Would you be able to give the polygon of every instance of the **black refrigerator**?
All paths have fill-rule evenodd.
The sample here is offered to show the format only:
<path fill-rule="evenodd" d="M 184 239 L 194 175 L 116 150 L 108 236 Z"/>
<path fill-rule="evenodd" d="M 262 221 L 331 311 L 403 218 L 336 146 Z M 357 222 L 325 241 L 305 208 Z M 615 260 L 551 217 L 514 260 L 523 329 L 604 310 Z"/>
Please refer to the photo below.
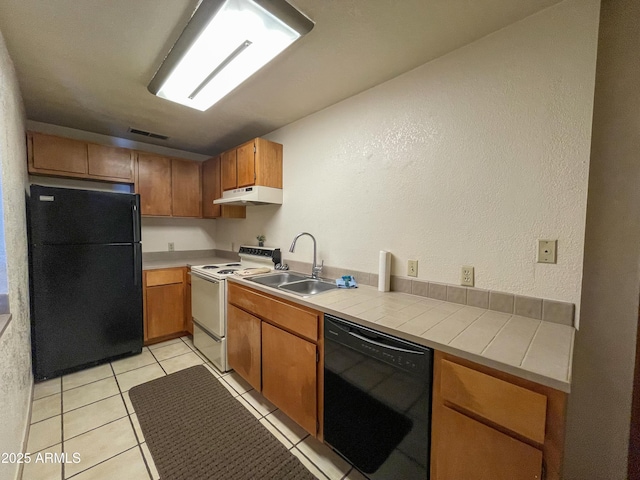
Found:
<path fill-rule="evenodd" d="M 141 352 L 143 340 L 142 273 L 139 195 L 60 188 L 31 185 L 28 206 L 29 259 L 32 355 L 34 376 L 37 381 L 58 376 L 118 357 Z"/>

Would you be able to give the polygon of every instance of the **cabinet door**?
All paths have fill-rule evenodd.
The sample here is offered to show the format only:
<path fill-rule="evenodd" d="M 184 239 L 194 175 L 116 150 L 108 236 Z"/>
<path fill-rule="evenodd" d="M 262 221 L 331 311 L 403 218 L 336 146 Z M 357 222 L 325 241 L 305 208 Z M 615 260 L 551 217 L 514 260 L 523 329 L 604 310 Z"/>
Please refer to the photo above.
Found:
<path fill-rule="evenodd" d="M 101 145 L 93 144 L 88 144 L 88 172 L 90 176 L 103 177 L 110 179 L 118 179 L 128 183 L 133 183 L 133 156 L 131 151 L 127 149 Z"/>
<path fill-rule="evenodd" d="M 250 142 L 242 145 L 236 149 L 237 163 L 237 184 L 238 188 L 254 185 L 256 180 L 255 159 L 255 145 L 254 140 Z"/>
<path fill-rule="evenodd" d="M 222 197 L 221 180 L 221 169 L 220 165 L 221 161 L 219 156 L 203 162 L 202 169 L 202 185 L 203 215 L 204 218 L 217 218 L 221 216 L 221 205 L 212 204 L 214 200 Z"/>
<path fill-rule="evenodd" d="M 262 394 L 282 410 L 288 416 L 313 435 L 317 433 L 317 381 L 316 364 L 317 354 L 316 345 L 284 331 L 263 321 L 262 328 Z"/>
<path fill-rule="evenodd" d="M 201 167 L 200 163 L 186 160 L 172 159 L 171 163 L 172 181 L 171 185 L 172 193 L 172 215 L 176 217 L 202 217 L 201 206 L 202 199 L 201 190 L 201 175 L 200 171 Z"/>
<path fill-rule="evenodd" d="M 147 335 L 149 339 L 160 337 L 177 333 L 184 331 L 184 315 L 185 311 L 184 306 L 184 292 L 183 283 L 150 287 L 146 288 Z"/>
<path fill-rule="evenodd" d="M 542 478 L 542 451 L 502 433 L 447 407 L 442 406 L 433 413 L 440 415 L 440 433 L 434 455 L 436 478 L 433 480 L 514 480 L 538 480 Z"/>
<path fill-rule="evenodd" d="M 138 177 L 137 190 L 140 195 L 141 207 L 141 215 L 170 216 L 172 211 L 171 200 L 171 160 L 167 158 L 153 155 L 142 154 L 138 154 Z"/>
<path fill-rule="evenodd" d="M 221 155 L 221 164 L 222 186 L 222 190 L 230 190 L 238 187 L 237 174 L 236 149 L 226 152 Z"/>
<path fill-rule="evenodd" d="M 258 391 L 260 391 L 261 369 L 261 320 L 243 311 L 232 305 L 228 305 L 227 318 L 227 353 L 229 366 L 233 369 Z"/>
<path fill-rule="evenodd" d="M 48 135 L 32 133 L 32 162 L 34 173 L 38 170 L 47 170 L 63 173 L 82 174 L 87 175 L 87 144 L 80 141 Z"/>

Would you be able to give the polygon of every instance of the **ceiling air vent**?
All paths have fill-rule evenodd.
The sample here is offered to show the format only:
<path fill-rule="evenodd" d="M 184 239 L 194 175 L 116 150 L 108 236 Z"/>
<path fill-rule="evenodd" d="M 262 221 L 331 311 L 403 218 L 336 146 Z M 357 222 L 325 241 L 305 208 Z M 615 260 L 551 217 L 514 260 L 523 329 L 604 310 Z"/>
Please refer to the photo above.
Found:
<path fill-rule="evenodd" d="M 159 134 L 153 133 L 146 131 L 137 129 L 130 127 L 128 132 L 133 133 L 139 135 L 157 139 L 166 140 L 169 138 L 168 136 Z"/>

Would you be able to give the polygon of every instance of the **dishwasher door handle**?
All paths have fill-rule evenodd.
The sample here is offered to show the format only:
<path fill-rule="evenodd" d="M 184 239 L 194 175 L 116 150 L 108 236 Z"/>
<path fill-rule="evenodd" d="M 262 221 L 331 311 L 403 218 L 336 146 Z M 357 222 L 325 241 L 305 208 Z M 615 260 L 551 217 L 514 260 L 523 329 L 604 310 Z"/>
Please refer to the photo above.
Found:
<path fill-rule="evenodd" d="M 351 331 L 348 332 L 348 334 L 368 343 L 373 344 L 380 347 L 395 351 L 417 355 L 424 355 L 424 352 L 420 351 L 406 349 L 390 345 L 380 342 L 374 340 L 358 334 Z"/>

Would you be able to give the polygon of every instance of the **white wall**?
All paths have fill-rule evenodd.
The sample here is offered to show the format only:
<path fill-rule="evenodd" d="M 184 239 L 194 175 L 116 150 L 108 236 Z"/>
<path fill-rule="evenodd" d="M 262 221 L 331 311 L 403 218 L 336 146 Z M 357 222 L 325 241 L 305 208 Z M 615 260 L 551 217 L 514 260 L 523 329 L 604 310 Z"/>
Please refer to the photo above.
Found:
<path fill-rule="evenodd" d="M 30 404 L 30 396 L 32 385 L 30 339 L 28 276 L 25 199 L 25 191 L 27 183 L 26 148 L 23 105 L 13 64 L 8 55 L 3 38 L 0 33 L 0 151 L 3 215 L 7 261 L 7 271 L 9 302 L 12 320 L 0 338 L 0 452 L 18 452 L 22 451 Z M 17 478 L 18 464 L 0 463 L 0 479 Z"/>
<path fill-rule="evenodd" d="M 569 398 L 565 469 L 565 480 L 639 478 L 626 476 L 630 416 L 637 334 L 640 287 L 640 121 L 640 64 L 637 59 L 640 48 L 640 3 L 635 0 L 609 0 L 602 3 L 596 79 L 592 145 L 586 227 L 581 329 L 577 334 L 574 349 L 572 392 Z"/>
<path fill-rule="evenodd" d="M 595 0 L 567 0 L 381 85 L 273 132 L 267 137 L 284 145 L 284 204 L 280 207 L 249 207 L 246 221 L 239 223 L 219 221 L 216 237 L 218 248 L 227 248 L 233 242 L 254 242 L 256 234 L 265 233 L 268 244 L 286 247 L 298 231 L 309 231 L 317 237 L 320 256 L 330 265 L 376 272 L 379 249 L 389 249 L 394 256 L 393 274 L 405 276 L 407 259 L 419 260 L 418 278 L 457 284 L 461 265 L 475 265 L 476 287 L 579 303 L 580 294 L 599 2 Z M 536 264 L 536 239 L 558 239 L 558 264 Z M 291 259 L 311 261 L 311 243 L 302 240 Z"/>
<path fill-rule="evenodd" d="M 216 248 L 214 239 L 216 228 L 216 221 L 211 219 L 157 218 L 143 218 L 141 225 L 142 229 L 142 246 L 143 252 L 168 251 L 168 242 L 174 242 L 176 251 L 191 250 L 204 250 Z M 92 142 L 112 145 L 197 161 L 203 161 L 209 158 L 207 156 L 129 140 L 33 121 L 27 121 L 27 128 L 30 130 Z M 107 190 L 131 191 L 128 185 L 72 179 L 64 179 L 52 177 L 30 176 L 30 182 L 39 184 L 71 188 L 79 188 Z"/>

